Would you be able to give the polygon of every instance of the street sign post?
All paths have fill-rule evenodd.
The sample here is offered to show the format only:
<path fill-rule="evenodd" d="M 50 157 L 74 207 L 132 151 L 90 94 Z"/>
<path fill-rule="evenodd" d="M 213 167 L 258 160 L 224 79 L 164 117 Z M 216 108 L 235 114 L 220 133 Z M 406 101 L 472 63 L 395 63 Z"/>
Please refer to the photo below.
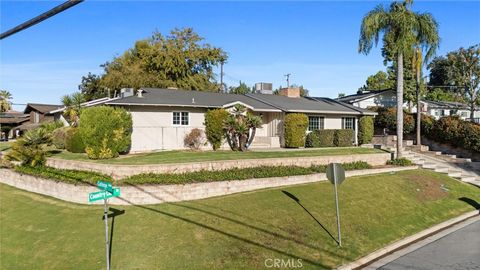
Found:
<path fill-rule="evenodd" d="M 341 233 L 340 222 L 339 207 L 338 198 L 337 185 L 340 185 L 345 179 L 345 172 L 341 165 L 341 164 L 336 163 L 332 163 L 328 165 L 326 173 L 329 180 L 334 186 L 335 199 L 336 207 L 337 223 L 338 239 L 338 243 L 340 247 L 342 246 L 341 241 Z"/>
<path fill-rule="evenodd" d="M 106 260 L 106 270 L 110 270 L 109 246 L 108 227 L 108 199 L 112 197 L 120 197 L 120 187 L 113 187 L 111 183 L 103 181 L 97 181 L 97 187 L 101 190 L 99 191 L 90 193 L 88 197 L 90 203 L 99 200 L 104 200 L 104 214 L 105 226 Z"/>

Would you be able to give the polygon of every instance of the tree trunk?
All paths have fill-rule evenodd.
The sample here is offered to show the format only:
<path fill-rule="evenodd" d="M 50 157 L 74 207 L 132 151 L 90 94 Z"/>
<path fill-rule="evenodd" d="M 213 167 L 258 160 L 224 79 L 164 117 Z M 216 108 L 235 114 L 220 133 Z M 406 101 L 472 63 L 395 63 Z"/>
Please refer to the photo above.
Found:
<path fill-rule="evenodd" d="M 256 134 L 256 127 L 252 127 L 252 129 L 251 133 L 248 138 L 247 145 L 246 143 L 246 148 L 249 148 L 252 143 L 254 138 Z"/>
<path fill-rule="evenodd" d="M 402 147 L 403 149 L 403 53 L 399 52 L 397 58 L 397 147 L 396 145 L 397 158 L 401 158 L 403 155 Z"/>
<path fill-rule="evenodd" d="M 475 110 L 475 103 L 472 102 L 470 105 L 470 119 L 473 124 L 475 120 L 474 114 Z"/>
<path fill-rule="evenodd" d="M 416 133 L 416 145 L 419 146 L 421 145 L 421 115 L 420 104 L 421 106 L 420 99 L 420 84 L 421 70 L 419 69 L 417 69 L 416 80 L 416 94 L 417 104 Z"/>

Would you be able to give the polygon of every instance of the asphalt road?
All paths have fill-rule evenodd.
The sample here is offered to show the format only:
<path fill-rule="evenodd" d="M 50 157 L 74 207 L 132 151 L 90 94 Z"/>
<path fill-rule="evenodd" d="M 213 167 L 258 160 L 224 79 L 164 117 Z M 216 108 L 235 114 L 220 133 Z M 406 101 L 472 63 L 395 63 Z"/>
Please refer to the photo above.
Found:
<path fill-rule="evenodd" d="M 445 269 L 452 270 L 480 270 L 480 221 L 477 221 L 448 235 L 401 257 L 379 268 L 383 270 L 401 270 L 405 269 L 426 270 L 441 270 Z"/>

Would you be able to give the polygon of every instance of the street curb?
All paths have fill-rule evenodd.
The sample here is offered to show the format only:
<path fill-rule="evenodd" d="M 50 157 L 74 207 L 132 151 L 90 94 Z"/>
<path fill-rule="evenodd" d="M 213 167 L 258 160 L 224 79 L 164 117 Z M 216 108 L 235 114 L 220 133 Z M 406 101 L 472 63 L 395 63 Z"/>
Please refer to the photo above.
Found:
<path fill-rule="evenodd" d="M 372 263 L 394 252 L 404 248 L 412 244 L 428 237 L 455 225 L 470 218 L 477 216 L 480 214 L 479 210 L 474 210 L 452 219 L 446 221 L 424 230 L 420 232 L 393 243 L 374 252 L 355 261 L 341 266 L 335 269 L 340 270 L 348 270 L 359 269 Z"/>

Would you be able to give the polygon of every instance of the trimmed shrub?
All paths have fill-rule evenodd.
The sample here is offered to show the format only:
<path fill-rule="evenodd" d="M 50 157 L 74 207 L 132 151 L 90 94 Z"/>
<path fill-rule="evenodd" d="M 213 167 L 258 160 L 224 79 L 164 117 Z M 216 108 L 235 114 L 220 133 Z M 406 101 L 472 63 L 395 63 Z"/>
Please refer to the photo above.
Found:
<path fill-rule="evenodd" d="M 205 123 L 204 121 L 205 129 L 205 134 L 208 141 L 212 146 L 213 150 L 218 150 L 221 146 L 225 138 L 224 131 L 224 123 L 227 118 L 229 114 L 226 110 L 222 109 L 214 109 L 206 112 L 205 115 Z"/>
<path fill-rule="evenodd" d="M 184 139 L 184 146 L 189 148 L 193 150 L 198 150 L 201 146 L 201 145 L 205 143 L 204 138 L 204 134 L 202 130 L 197 128 L 193 128 L 188 135 L 187 133 Z"/>
<path fill-rule="evenodd" d="M 473 151 L 480 152 L 480 126 L 476 124 L 459 119 L 457 116 L 453 116 L 443 117 L 436 121 L 433 117 L 422 116 L 422 129 L 423 135 L 432 140 Z"/>
<path fill-rule="evenodd" d="M 71 127 L 60 127 L 62 128 L 58 128 L 53 131 L 51 136 L 53 145 L 58 149 L 65 149 L 66 145 L 66 143 L 67 133 L 70 128 Z"/>
<path fill-rule="evenodd" d="M 316 148 L 321 147 L 331 147 L 335 146 L 334 142 L 335 130 L 333 129 L 327 129 L 325 130 L 317 130 L 310 132 L 307 136 L 305 146 L 306 147 Z"/>
<path fill-rule="evenodd" d="M 51 122 L 46 122 L 41 124 L 40 128 L 44 129 L 47 133 L 51 133 L 55 130 L 64 126 L 64 124 L 60 121 L 49 121 Z"/>
<path fill-rule="evenodd" d="M 466 123 L 464 124 L 463 133 L 463 147 L 466 149 L 470 149 L 477 152 L 480 152 L 480 126 L 470 123 Z"/>
<path fill-rule="evenodd" d="M 354 130 L 350 129 L 337 129 L 339 130 L 335 130 L 334 137 L 334 145 L 338 147 L 343 147 L 352 146 L 352 142 L 354 134 Z"/>
<path fill-rule="evenodd" d="M 451 116 L 443 117 L 438 120 L 435 124 L 433 128 L 433 132 L 437 141 L 445 143 L 449 143 L 455 146 L 459 146 L 461 147 L 464 140 L 462 133 L 463 133 L 464 126 L 461 120 L 457 117 Z"/>
<path fill-rule="evenodd" d="M 290 148 L 296 148 L 305 146 L 306 133 L 308 125 L 308 119 L 307 115 L 299 113 L 293 113 L 285 115 L 284 126 L 284 131 L 285 147 Z"/>
<path fill-rule="evenodd" d="M 387 128 L 391 134 L 396 131 L 396 110 L 395 106 L 390 108 L 377 108 L 378 115 L 375 118 L 375 128 L 380 129 Z M 415 129 L 415 121 L 413 115 L 409 114 L 404 111 L 404 126 L 403 128 L 404 134 L 408 134 L 412 133 Z"/>
<path fill-rule="evenodd" d="M 413 165 L 412 161 L 409 160 L 405 158 L 397 158 L 399 159 L 388 160 L 387 163 L 388 165 L 403 166 L 409 166 Z"/>
<path fill-rule="evenodd" d="M 132 117 L 125 109 L 116 107 L 102 106 L 98 107 L 91 107 L 83 110 L 81 115 L 78 129 L 83 141 L 85 145 L 85 151 L 90 159 L 106 159 L 116 157 L 121 153 L 128 152 L 131 143 Z"/>
<path fill-rule="evenodd" d="M 372 142 L 372 140 L 374 132 L 374 122 L 373 117 L 369 116 L 364 116 L 359 119 L 358 140 L 359 144 L 368 144 Z"/>
<path fill-rule="evenodd" d="M 84 153 L 85 151 L 85 146 L 81 136 L 78 128 L 68 128 L 66 132 L 65 143 L 65 149 L 70 152 L 75 153 Z"/>
<path fill-rule="evenodd" d="M 16 172 L 29 175 L 36 176 L 51 180 L 55 180 L 68 183 L 84 185 L 85 184 L 95 185 L 99 179 L 105 180 L 110 182 L 112 181 L 111 177 L 106 175 L 94 172 L 87 171 L 73 170 L 59 169 L 51 167 L 45 166 L 32 167 L 28 166 L 18 166 L 14 168 Z"/>
<path fill-rule="evenodd" d="M 421 133 L 422 135 L 427 137 L 430 138 L 433 136 L 433 131 L 434 125 L 436 121 L 434 117 L 428 115 L 422 114 L 421 115 Z"/>

